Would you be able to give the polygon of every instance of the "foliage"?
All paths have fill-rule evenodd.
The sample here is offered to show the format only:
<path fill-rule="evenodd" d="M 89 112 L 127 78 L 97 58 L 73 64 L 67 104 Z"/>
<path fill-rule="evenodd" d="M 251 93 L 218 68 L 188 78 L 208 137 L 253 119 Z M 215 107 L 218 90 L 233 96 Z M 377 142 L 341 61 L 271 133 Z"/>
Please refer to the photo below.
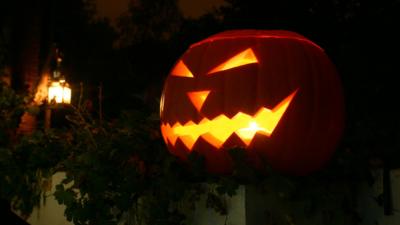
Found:
<path fill-rule="evenodd" d="M 190 164 L 184 164 L 178 161 L 168 153 L 163 144 L 158 129 L 159 124 L 158 116 L 152 114 L 153 110 L 126 111 L 117 119 L 100 121 L 94 118 L 79 106 L 68 117 L 69 128 L 47 130 L 43 132 L 39 130 L 32 135 L 21 138 L 2 149 L 0 162 L 1 170 L 1 196 L 13 202 L 13 207 L 27 214 L 40 202 L 41 197 L 49 184 L 49 177 L 57 171 L 65 171 L 66 177 L 56 188 L 54 195 L 59 203 L 66 206 L 65 216 L 76 224 L 175 224 L 187 224 L 188 215 L 197 207 L 202 196 L 206 197 L 206 206 L 225 216 L 229 212 L 225 201 L 227 197 L 235 195 L 240 185 L 255 189 L 264 198 L 265 216 L 274 224 L 308 224 L 312 221 L 329 221 L 333 224 L 353 220 L 357 216 L 354 211 L 353 202 L 355 195 L 352 191 L 352 183 L 347 183 L 354 178 L 348 174 L 341 174 L 342 171 L 353 171 L 346 168 L 348 156 L 340 154 L 335 161 L 342 163 L 313 176 L 300 178 L 281 175 L 267 167 L 264 172 L 256 171 L 243 160 L 245 154 L 243 149 L 232 149 L 230 152 L 236 166 L 233 175 L 221 176 L 207 174 L 203 167 L 204 159 L 195 153 L 190 154 Z"/>
<path fill-rule="evenodd" d="M 159 121 L 150 111 L 136 111 L 124 112 L 121 117 L 110 122 L 100 123 L 81 110 L 77 109 L 69 118 L 72 126 L 68 133 L 64 149 L 68 149 L 68 156 L 59 164 L 66 173 L 66 177 L 61 184 L 57 185 L 55 196 L 59 203 L 66 205 L 66 217 L 76 224 L 117 224 L 122 222 L 126 224 L 186 224 L 191 211 L 199 206 L 197 202 L 202 196 L 206 196 L 206 206 L 223 215 L 228 213 L 225 198 L 236 194 L 237 188 L 241 185 L 256 189 L 263 196 L 269 193 L 273 196 L 274 205 L 263 205 L 274 217 L 273 221 L 278 222 L 289 218 L 299 224 L 309 224 L 309 217 L 325 221 L 329 221 L 333 224 L 352 220 L 356 215 L 353 207 L 343 208 L 352 204 L 355 196 L 351 191 L 353 186 L 348 184 L 345 176 L 335 172 L 328 174 L 329 171 L 341 171 L 336 168 L 315 176 L 302 178 L 284 176 L 267 168 L 263 173 L 255 170 L 243 160 L 244 154 L 243 149 L 231 149 L 231 155 L 236 165 L 234 174 L 226 176 L 210 175 L 204 170 L 203 159 L 195 153 L 190 154 L 190 164 L 182 164 L 169 154 L 163 145 L 158 129 Z M 282 205 L 275 209 L 275 204 Z"/>
<path fill-rule="evenodd" d="M 10 141 L 9 135 L 13 135 L 11 133 L 18 125 L 19 119 L 23 112 L 25 107 L 24 104 L 24 100 L 22 96 L 18 95 L 8 86 L 4 83 L 0 81 L 0 119 L 1 123 L 0 128 L 1 135 L 0 133 L 1 146 L 7 147 L 11 144 L 3 141 Z"/>
<path fill-rule="evenodd" d="M 124 113 L 120 119 L 110 122 L 105 122 L 101 125 L 96 121 L 91 120 L 85 113 L 78 110 L 68 118 L 74 126 L 70 131 L 69 140 L 66 144 L 70 155 L 62 164 L 63 169 L 66 173 L 66 179 L 57 188 L 55 196 L 59 202 L 67 206 L 66 213 L 67 218 L 77 224 L 114 224 L 123 219 L 134 220 L 139 224 L 179 224 L 180 214 L 173 208 L 173 204 L 182 198 L 181 194 L 190 189 L 191 184 L 180 181 L 178 177 L 179 173 L 170 173 L 171 168 L 177 170 L 176 160 L 168 156 L 161 144 L 154 123 L 151 118 L 147 118 L 143 112 Z M 126 218 L 126 212 L 132 212 L 135 217 Z"/>
<path fill-rule="evenodd" d="M 29 110 L 26 106 L 28 100 L 19 95 L 15 94 L 13 90 L 7 86 L 1 83 L 0 90 L 0 188 L 0 198 L 12 203 L 13 209 L 18 211 L 23 215 L 28 215 L 32 212 L 33 207 L 39 205 L 42 195 L 55 168 L 59 159 L 64 158 L 62 147 L 60 137 L 51 133 L 46 133 L 39 131 L 35 132 L 31 135 L 22 137 L 18 136 L 16 132 L 19 124 L 19 119 L 24 111 Z"/>

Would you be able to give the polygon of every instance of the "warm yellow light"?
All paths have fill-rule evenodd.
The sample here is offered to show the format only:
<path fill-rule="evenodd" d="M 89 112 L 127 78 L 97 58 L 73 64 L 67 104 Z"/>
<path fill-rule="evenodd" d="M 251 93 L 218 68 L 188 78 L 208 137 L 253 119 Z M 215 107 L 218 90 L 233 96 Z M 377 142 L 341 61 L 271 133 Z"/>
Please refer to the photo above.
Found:
<path fill-rule="evenodd" d="M 190 121 L 183 125 L 179 123 L 176 123 L 172 126 L 167 123 L 161 125 L 161 130 L 165 141 L 175 145 L 177 139 L 179 138 L 190 151 L 200 136 L 206 141 L 218 149 L 222 147 L 223 143 L 235 132 L 247 147 L 250 144 L 256 133 L 264 135 L 268 137 L 271 135 L 281 119 L 297 91 L 295 91 L 283 100 L 271 110 L 262 106 L 253 116 L 240 112 L 233 117 L 229 118 L 223 114 L 211 120 L 205 118 L 197 124 L 191 121 Z"/>
<path fill-rule="evenodd" d="M 242 141 L 248 146 L 256 133 L 258 132 L 267 135 L 265 136 L 269 136 L 272 132 L 268 132 L 267 128 L 261 127 L 254 121 L 250 121 L 247 127 L 242 128 L 238 129 L 235 133 L 240 137 L 241 137 Z"/>
<path fill-rule="evenodd" d="M 71 102 L 71 90 L 68 86 L 64 86 L 63 89 L 63 103 L 70 104 Z"/>
<path fill-rule="evenodd" d="M 209 72 L 208 74 L 211 74 L 217 72 L 226 70 L 245 65 L 253 63 L 257 63 L 258 61 L 252 49 L 250 48 L 249 48 L 245 50 L 236 55 L 225 62 L 216 67 Z"/>
<path fill-rule="evenodd" d="M 187 94 L 189 98 L 197 110 L 200 111 L 204 103 L 207 98 L 207 97 L 210 92 L 211 91 L 196 91 L 194 92 L 188 92 Z"/>
<path fill-rule="evenodd" d="M 71 102 L 71 89 L 69 88 L 67 83 L 65 82 L 59 83 L 61 82 L 52 82 L 48 90 L 48 102 L 51 103 L 63 103 L 70 104 Z"/>
<path fill-rule="evenodd" d="M 175 76 L 186 77 L 192 78 L 194 77 L 190 70 L 187 67 L 182 60 L 180 60 L 171 72 L 171 75 Z"/>

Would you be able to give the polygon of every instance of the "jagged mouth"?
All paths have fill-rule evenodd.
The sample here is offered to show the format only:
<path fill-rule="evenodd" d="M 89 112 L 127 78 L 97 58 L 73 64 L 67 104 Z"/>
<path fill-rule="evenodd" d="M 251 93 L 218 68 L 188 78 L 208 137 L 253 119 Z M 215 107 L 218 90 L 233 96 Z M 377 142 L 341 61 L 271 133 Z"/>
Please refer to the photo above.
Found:
<path fill-rule="evenodd" d="M 179 138 L 189 151 L 193 149 L 193 147 L 199 138 L 203 138 L 207 142 L 219 150 L 228 138 L 234 133 L 239 137 L 246 146 L 249 146 L 255 135 L 259 134 L 270 137 L 287 109 L 293 98 L 297 92 L 296 90 L 283 100 L 271 110 L 265 107 L 261 107 L 253 116 L 239 111 L 234 117 L 230 118 L 222 114 L 212 119 L 204 118 L 198 124 L 191 121 L 182 124 L 178 122 L 171 126 L 168 122 L 161 125 L 161 131 L 165 142 L 175 146 L 177 139 Z"/>

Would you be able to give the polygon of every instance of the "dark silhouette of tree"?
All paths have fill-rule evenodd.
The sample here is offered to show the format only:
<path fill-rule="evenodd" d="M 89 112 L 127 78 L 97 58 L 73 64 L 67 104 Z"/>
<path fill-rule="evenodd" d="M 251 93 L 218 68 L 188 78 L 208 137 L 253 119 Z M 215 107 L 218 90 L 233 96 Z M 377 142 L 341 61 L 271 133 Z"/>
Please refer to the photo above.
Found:
<path fill-rule="evenodd" d="M 168 41 L 175 33 L 179 31 L 183 18 L 177 4 L 177 0 L 138 0 L 134 1 L 130 1 L 129 10 L 125 15 L 121 16 L 118 23 L 118 27 L 120 31 L 120 45 L 125 46 L 151 40 L 158 41 Z"/>
<path fill-rule="evenodd" d="M 114 109 L 121 108 L 122 104 L 126 108 L 142 108 L 139 98 L 145 98 L 146 102 L 154 106 L 157 104 L 157 99 L 160 95 L 160 89 L 164 77 L 168 72 L 177 57 L 177 50 L 174 48 L 173 39 L 180 31 L 183 19 L 176 0 L 147 0 L 145 1 L 131 1 L 128 12 L 120 17 L 118 23 L 119 38 L 116 44 L 119 49 L 117 53 L 120 65 L 123 69 L 124 73 L 114 74 L 114 79 L 119 81 L 114 91 L 118 92 L 119 97 L 110 102 Z"/>

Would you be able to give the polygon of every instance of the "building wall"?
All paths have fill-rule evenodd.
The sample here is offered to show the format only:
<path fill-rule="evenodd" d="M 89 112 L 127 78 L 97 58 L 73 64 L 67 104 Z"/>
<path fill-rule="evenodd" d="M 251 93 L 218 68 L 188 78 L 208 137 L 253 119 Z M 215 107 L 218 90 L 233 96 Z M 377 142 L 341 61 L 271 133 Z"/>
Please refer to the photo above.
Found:
<path fill-rule="evenodd" d="M 33 225 L 72 225 L 73 223 L 67 221 L 64 215 L 65 206 L 58 204 L 56 200 L 52 194 L 55 190 L 55 186 L 60 183 L 65 177 L 65 173 L 56 173 L 52 178 L 52 185 L 51 190 L 47 194 L 47 196 L 45 204 L 42 204 L 40 208 L 36 208 L 28 219 L 27 222 Z"/>
<path fill-rule="evenodd" d="M 393 215 L 385 215 L 383 207 L 381 201 L 383 193 L 383 174 L 382 170 L 378 170 L 373 173 L 375 180 L 374 184 L 370 186 L 371 185 L 363 184 L 359 192 L 360 196 L 358 203 L 359 207 L 359 212 L 362 216 L 362 225 L 400 225 L 400 169 L 396 169 L 391 171 L 390 175 L 391 179 L 391 185 L 393 209 Z"/>

